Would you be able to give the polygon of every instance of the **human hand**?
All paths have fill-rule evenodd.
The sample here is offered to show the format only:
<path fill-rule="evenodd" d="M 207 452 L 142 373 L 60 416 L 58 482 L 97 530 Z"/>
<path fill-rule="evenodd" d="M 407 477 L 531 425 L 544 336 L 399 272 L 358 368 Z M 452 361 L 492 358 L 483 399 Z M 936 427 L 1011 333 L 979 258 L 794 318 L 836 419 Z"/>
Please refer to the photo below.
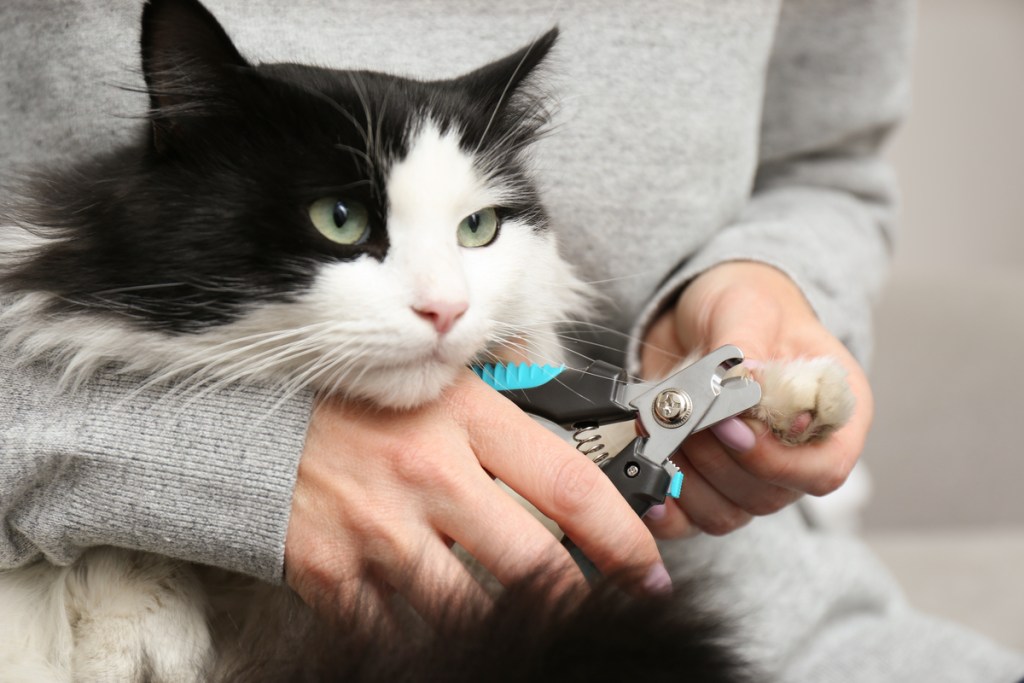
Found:
<path fill-rule="evenodd" d="M 566 589 L 583 584 L 583 577 L 559 541 L 490 478 L 496 476 L 558 523 L 605 575 L 639 572 L 649 590 L 667 590 L 669 579 L 650 533 L 603 473 L 584 456 L 552 434 L 467 370 L 438 400 L 410 411 L 387 410 L 331 398 L 318 401 L 300 463 L 285 551 L 286 581 L 307 603 L 334 615 L 353 608 L 380 610 L 395 589 L 424 617 L 434 619 L 450 608 L 453 597 L 463 597 L 469 606 L 487 606 L 487 595 L 449 549 L 457 541 L 503 584 L 543 571 Z"/>
<path fill-rule="evenodd" d="M 805 494 L 824 495 L 838 488 L 845 481 L 861 452 L 873 414 L 872 394 L 863 370 L 843 345 L 821 325 L 797 286 L 783 272 L 761 263 L 732 261 L 707 270 L 688 285 L 673 308 L 657 319 L 648 332 L 641 358 L 644 377 L 659 377 L 668 373 L 685 355 L 693 351 L 706 352 L 725 344 L 736 344 L 748 359 L 767 360 L 822 356 L 832 357 L 846 369 L 848 383 L 856 401 L 853 415 L 848 423 L 825 440 L 796 447 L 784 445 L 766 429 L 752 431 L 737 421 L 693 435 L 673 458 L 685 473 L 684 493 L 677 503 L 656 507 L 644 518 L 657 537 L 675 537 L 703 531 L 723 535 L 744 525 L 755 515 L 772 514 Z"/>

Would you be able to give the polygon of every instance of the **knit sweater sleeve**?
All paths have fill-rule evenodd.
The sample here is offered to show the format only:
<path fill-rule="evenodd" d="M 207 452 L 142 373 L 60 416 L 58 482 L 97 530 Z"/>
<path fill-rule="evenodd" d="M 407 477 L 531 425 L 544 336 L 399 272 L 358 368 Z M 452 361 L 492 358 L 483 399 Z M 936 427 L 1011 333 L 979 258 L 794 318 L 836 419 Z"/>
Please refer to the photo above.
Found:
<path fill-rule="evenodd" d="M 99 376 L 73 392 L 61 391 L 51 370 L 22 364 L 0 354 L 0 372 L 5 384 L 0 400 L 0 568 L 16 567 L 42 556 L 57 564 L 69 564 L 86 548 L 102 544 L 134 548 L 227 568 L 274 582 L 282 579 L 284 545 L 298 460 L 304 441 L 311 401 L 309 394 L 286 400 L 258 387 L 234 387 L 187 396 L 154 389 L 140 390 L 138 381 L 111 373 Z"/>
<path fill-rule="evenodd" d="M 726 261 L 751 260 L 770 264 L 788 274 L 801 288 L 824 324 L 864 362 L 871 353 L 870 304 L 884 277 L 894 237 L 895 181 L 880 153 L 883 144 L 904 113 L 909 98 L 908 67 L 912 23 L 910 2 L 882 0 L 799 1 L 784 2 L 766 77 L 760 140 L 760 161 L 749 202 L 740 213 L 666 279 L 640 317 L 632 337 L 638 340 L 656 315 L 670 305 L 689 281 L 709 268 Z M 637 348 L 631 349 L 630 358 L 637 358 Z"/>

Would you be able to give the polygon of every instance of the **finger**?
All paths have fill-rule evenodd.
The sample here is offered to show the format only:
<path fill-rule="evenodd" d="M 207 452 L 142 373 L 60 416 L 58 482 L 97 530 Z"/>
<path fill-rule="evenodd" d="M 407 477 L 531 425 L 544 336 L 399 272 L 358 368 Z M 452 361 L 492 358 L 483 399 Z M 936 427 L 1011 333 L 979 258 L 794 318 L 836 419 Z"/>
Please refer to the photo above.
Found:
<path fill-rule="evenodd" d="M 844 483 L 857 459 L 863 445 L 863 439 L 856 433 L 857 429 L 855 425 L 848 425 L 823 441 L 796 446 L 783 444 L 765 427 L 761 427 L 757 445 L 750 451 L 732 454 L 733 461 L 754 477 L 770 484 L 798 492 L 821 496 L 832 492 Z"/>
<path fill-rule="evenodd" d="M 766 482 L 744 469 L 734 458 L 739 453 L 726 448 L 711 432 L 700 432 L 686 441 L 686 457 L 695 469 L 706 482 L 725 498 L 744 511 L 755 516 L 771 514 L 787 506 L 799 498 L 800 494 L 792 490 Z"/>
<path fill-rule="evenodd" d="M 441 538 L 431 534 L 420 545 L 420 551 L 405 562 L 380 562 L 372 567 L 373 574 L 380 577 L 406 599 L 414 610 L 429 623 L 439 625 L 450 619 L 468 615 L 481 614 L 492 606 L 492 600 Z"/>
<path fill-rule="evenodd" d="M 751 450 L 756 444 L 756 433 L 741 419 L 733 417 L 711 426 L 711 431 L 722 444 L 731 450 L 739 452 L 745 452 Z"/>
<path fill-rule="evenodd" d="M 735 461 L 752 475 L 767 482 L 796 491 L 820 496 L 832 492 L 844 483 L 863 449 L 873 415 L 873 398 L 865 376 L 851 356 L 845 353 L 834 355 L 847 369 L 847 380 L 855 398 L 854 412 L 847 424 L 825 439 L 796 447 L 782 443 L 762 423 L 750 422 L 758 434 L 756 446 L 748 452 L 734 454 Z"/>
<path fill-rule="evenodd" d="M 726 444 L 737 447 L 732 450 L 735 461 L 746 471 L 762 481 L 795 491 L 817 495 L 823 495 L 834 490 L 844 482 L 862 451 L 873 414 L 873 400 L 866 377 L 854 358 L 844 349 L 829 345 L 819 346 L 821 340 L 816 338 L 804 346 L 806 353 L 793 355 L 815 355 L 833 357 L 846 369 L 846 381 L 855 398 L 853 414 L 847 424 L 824 440 L 795 447 L 781 442 L 762 422 L 747 421 L 757 435 L 750 449 L 749 432 L 743 433 L 732 424 L 723 423 L 714 429 Z M 760 380 L 758 365 L 752 367 L 754 378 Z"/>
<path fill-rule="evenodd" d="M 691 537 L 701 532 L 693 523 L 674 500 L 666 500 L 663 504 L 657 505 L 651 508 L 642 519 L 657 539 L 673 539 Z"/>
<path fill-rule="evenodd" d="M 554 535 L 497 484 L 482 474 L 483 480 L 476 486 L 463 489 L 464 499 L 449 509 L 451 513 L 438 519 L 435 524 L 455 540 L 503 585 L 507 586 L 517 581 L 542 574 L 555 595 L 586 585 L 583 575 Z"/>
<path fill-rule="evenodd" d="M 673 460 L 685 474 L 683 494 L 677 501 L 685 514 L 697 528 L 711 535 L 725 535 L 747 524 L 752 519 L 751 515 L 724 496 L 712 486 L 708 482 L 690 461 L 685 446 L 684 451 L 673 456 Z"/>
<path fill-rule="evenodd" d="M 303 601 L 317 612 L 323 619 L 332 624 L 357 624 L 373 632 L 386 632 L 396 623 L 391 603 L 394 592 L 390 586 L 353 566 L 346 569 L 335 566 L 329 572 L 315 565 L 304 571 L 292 571 L 288 578 L 288 584 Z"/>
<path fill-rule="evenodd" d="M 487 421 L 465 423 L 471 444 L 484 467 L 532 503 L 544 514 L 556 521 L 603 573 L 622 574 L 638 570 L 664 572 L 664 568 L 652 535 L 601 470 L 587 458 L 553 434 L 538 425 L 511 403 L 477 380 L 481 390 L 460 392 L 459 399 L 480 402 L 499 400 L 505 404 L 499 409 L 489 408 Z M 462 419 L 475 420 L 476 406 L 452 405 Z"/>
<path fill-rule="evenodd" d="M 350 583 L 347 590 L 339 592 L 337 601 L 330 612 L 325 615 L 328 620 L 340 626 L 349 628 L 354 624 L 373 633 L 383 636 L 389 633 L 399 633 L 401 620 L 395 608 L 395 589 L 380 579 L 368 573 L 362 576 L 359 581 Z"/>

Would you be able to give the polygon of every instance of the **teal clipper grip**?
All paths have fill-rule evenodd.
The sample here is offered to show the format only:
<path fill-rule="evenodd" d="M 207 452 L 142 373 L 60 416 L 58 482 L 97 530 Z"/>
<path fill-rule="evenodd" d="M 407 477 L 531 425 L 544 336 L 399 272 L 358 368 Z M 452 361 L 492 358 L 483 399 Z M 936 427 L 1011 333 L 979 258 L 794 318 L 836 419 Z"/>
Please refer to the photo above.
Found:
<path fill-rule="evenodd" d="M 628 381 L 624 369 L 599 361 L 595 361 L 583 369 L 562 366 L 519 364 L 473 366 L 473 371 L 492 387 L 500 391 L 525 411 L 566 427 L 583 422 L 601 423 L 633 419 L 633 410 L 616 402 L 618 390 Z"/>
<path fill-rule="evenodd" d="M 565 370 L 565 366 L 541 365 L 536 365 L 525 363 L 515 363 L 511 364 L 494 364 L 476 365 L 471 367 L 475 374 L 494 389 L 501 391 L 532 389 L 546 384 Z"/>

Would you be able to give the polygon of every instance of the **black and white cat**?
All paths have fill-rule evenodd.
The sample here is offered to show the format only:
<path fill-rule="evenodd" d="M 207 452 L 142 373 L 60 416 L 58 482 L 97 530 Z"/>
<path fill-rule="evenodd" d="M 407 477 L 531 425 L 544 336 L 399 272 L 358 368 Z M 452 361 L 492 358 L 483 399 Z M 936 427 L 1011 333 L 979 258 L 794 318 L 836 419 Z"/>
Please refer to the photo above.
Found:
<path fill-rule="evenodd" d="M 528 81 L 557 38 L 554 30 L 514 54 L 451 81 L 421 82 L 374 72 L 350 72 L 290 64 L 249 64 L 216 21 L 196 0 L 152 0 L 143 10 L 142 59 L 152 110 L 140 143 L 53 175 L 33 187 L 33 203 L 19 206 L 0 233 L 3 343 L 27 359 L 43 359 L 60 369 L 68 389 L 110 364 L 152 382 L 204 387 L 219 383 L 261 382 L 287 393 L 309 388 L 401 408 L 431 400 L 475 359 L 499 357 L 509 349 L 538 363 L 562 360 L 557 324 L 586 314 L 588 289 L 561 257 L 529 172 L 526 149 L 546 124 L 546 103 Z M 66 568 L 42 562 L 0 574 L 0 682 L 85 681 L 193 682 L 226 675 L 218 657 L 229 649 L 211 624 L 236 619 L 216 591 L 244 593 L 247 613 L 253 599 L 264 599 L 292 617 L 298 608 L 285 589 L 270 589 L 153 555 L 97 548 Z M 528 610 L 538 591 L 514 586 L 487 625 L 465 626 L 448 644 L 473 637 L 489 645 L 462 660 L 443 648 L 418 661 L 395 644 L 356 639 L 379 655 L 381 666 L 348 670 L 334 659 L 328 677 L 391 680 L 399 666 L 404 680 L 484 680 L 496 659 L 526 660 L 546 645 L 536 640 L 516 651 L 515 629 L 535 629 L 555 639 L 586 631 L 591 671 L 608 674 L 608 630 L 637 629 L 631 672 L 673 646 L 690 654 L 675 671 L 666 659 L 644 677 L 689 671 L 694 681 L 738 680 L 737 664 L 714 642 L 718 628 L 677 603 L 655 614 L 650 604 L 601 590 L 581 608 Z M 236 680 L 297 680 L 296 669 L 263 665 Z M 273 620 L 253 642 L 289 641 Z M 817 391 L 820 367 L 791 372 Z M 787 389 L 780 413 L 803 410 Z M 306 646 L 325 644 L 299 629 Z"/>

